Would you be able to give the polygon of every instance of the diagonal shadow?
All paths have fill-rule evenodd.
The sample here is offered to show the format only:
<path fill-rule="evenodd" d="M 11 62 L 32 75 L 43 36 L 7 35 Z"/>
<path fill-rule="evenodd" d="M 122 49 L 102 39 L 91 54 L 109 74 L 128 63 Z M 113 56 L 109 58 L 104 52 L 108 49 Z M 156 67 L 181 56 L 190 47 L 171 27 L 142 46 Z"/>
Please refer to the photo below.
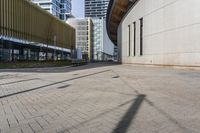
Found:
<path fill-rule="evenodd" d="M 80 126 L 82 126 L 92 121 L 101 117 L 106 116 L 106 114 L 108 114 L 119 109 L 128 104 L 133 103 L 122 119 L 127 119 L 127 117 L 130 118 L 129 121 L 129 125 L 123 127 L 128 128 L 130 126 L 131 122 L 133 119 L 133 118 L 137 113 L 139 109 L 139 108 L 144 100 L 146 96 L 147 95 L 138 95 L 136 99 L 132 99 L 121 104 L 111 109 L 101 113 L 89 119 L 79 123 L 80 124 L 75 125 L 71 127 L 67 128 L 67 130 L 70 130 L 75 127 L 78 128 Z M 117 133 L 116 132 L 115 130 L 119 129 L 117 127 L 121 126 L 122 121 L 121 120 L 118 124 L 118 125 L 114 131 L 113 129 L 113 133 Z M 119 132 L 122 133 L 124 132 Z"/>
<path fill-rule="evenodd" d="M 26 90 L 17 92 L 14 93 L 1 96 L 0 95 L 0 99 L 8 97 L 15 95 L 24 93 L 36 90 L 51 86 L 55 85 L 69 81 L 80 79 L 82 78 L 91 76 L 103 73 L 110 71 L 112 70 L 104 70 L 106 71 L 102 71 L 94 73 L 81 76 L 70 79 L 65 80 L 61 81 L 60 81 L 46 85 L 45 85 L 38 87 Z"/>
<path fill-rule="evenodd" d="M 171 122 L 175 125 L 181 129 L 185 131 L 191 132 L 193 131 L 191 131 L 186 127 L 182 125 L 179 121 L 174 118 L 169 114 L 157 106 L 152 102 L 148 99 L 146 98 L 144 98 L 144 101 L 156 110 L 165 117 Z M 122 82 L 124 82 L 125 85 L 134 90 L 136 94 L 140 95 L 139 91 L 137 90 L 133 87 L 127 82 L 123 79 L 121 78 L 120 78 Z M 120 75 L 116 72 L 112 70 L 112 72 L 113 72 L 118 76 Z M 139 85 L 142 87 L 140 84 Z"/>
<path fill-rule="evenodd" d="M 119 109 L 128 104 L 132 103 L 134 100 L 135 99 L 131 99 L 131 100 L 125 102 L 115 107 L 104 112 L 102 112 L 93 117 L 89 119 L 79 123 L 69 128 L 66 129 L 69 130 L 70 130 L 75 127 L 78 128 L 80 126 L 82 126 L 94 120 L 104 116 L 110 113 Z"/>
<path fill-rule="evenodd" d="M 23 82 L 35 80 L 39 80 L 39 78 L 31 78 L 33 79 L 22 80 L 10 82 L 1 84 L 0 85 L 6 85 L 18 83 Z"/>
<path fill-rule="evenodd" d="M 152 102 L 149 100 L 145 98 L 145 102 L 146 102 L 152 107 L 156 110 L 161 114 L 164 116 L 170 121 L 181 129 L 183 129 L 185 131 L 192 132 L 187 130 L 189 130 L 189 129 L 185 127 L 181 124 L 175 119 L 170 115 L 168 114 L 163 110 L 158 107 Z"/>
<path fill-rule="evenodd" d="M 58 89 L 63 89 L 68 87 L 72 85 L 66 85 L 58 87 Z"/>
<path fill-rule="evenodd" d="M 144 101 L 146 96 L 147 95 L 138 95 L 136 99 L 135 100 L 135 101 L 130 107 L 128 110 L 121 119 L 114 130 L 113 129 L 112 133 L 126 133 L 129 127 L 137 114 L 139 110 L 139 109 Z"/>

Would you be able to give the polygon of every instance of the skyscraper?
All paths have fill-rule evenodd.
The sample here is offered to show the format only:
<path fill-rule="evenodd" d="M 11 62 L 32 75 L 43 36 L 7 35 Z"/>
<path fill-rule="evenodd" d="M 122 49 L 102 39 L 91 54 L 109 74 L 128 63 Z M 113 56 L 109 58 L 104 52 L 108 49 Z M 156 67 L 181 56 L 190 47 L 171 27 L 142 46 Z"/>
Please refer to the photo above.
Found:
<path fill-rule="evenodd" d="M 67 23 L 74 27 L 76 30 L 76 49 L 80 49 L 82 53 L 83 59 L 85 59 L 91 61 L 93 59 L 92 54 L 93 50 L 92 48 L 93 44 L 91 43 L 93 43 L 92 38 L 93 24 L 91 19 L 89 18 L 71 18 L 67 20 Z"/>
<path fill-rule="evenodd" d="M 107 34 L 106 30 L 104 30 L 106 26 L 105 23 L 106 16 L 107 12 L 108 5 L 110 0 L 85 0 L 85 17 L 91 17 L 94 25 L 93 38 L 93 56 L 94 60 L 106 60 L 107 54 L 109 57 L 113 55 L 114 45 L 111 43 L 105 45 L 108 41 L 104 42 L 106 41 L 104 40 L 110 39 L 106 36 Z M 110 45 L 112 46 L 110 47 L 106 47 Z M 112 50 L 107 50 L 107 49 L 111 49 Z M 105 37 L 108 38 L 106 39 L 105 38 Z M 107 52 L 110 51 L 112 52 Z"/>
<path fill-rule="evenodd" d="M 58 18 L 62 20 L 67 20 L 71 15 L 71 8 L 72 10 L 71 0 L 32 0 L 33 3 L 35 3 L 40 6 L 44 9 L 52 14 Z"/>
<path fill-rule="evenodd" d="M 106 18 L 107 9 L 109 1 L 110 0 L 85 0 L 85 17 L 98 18 Z"/>

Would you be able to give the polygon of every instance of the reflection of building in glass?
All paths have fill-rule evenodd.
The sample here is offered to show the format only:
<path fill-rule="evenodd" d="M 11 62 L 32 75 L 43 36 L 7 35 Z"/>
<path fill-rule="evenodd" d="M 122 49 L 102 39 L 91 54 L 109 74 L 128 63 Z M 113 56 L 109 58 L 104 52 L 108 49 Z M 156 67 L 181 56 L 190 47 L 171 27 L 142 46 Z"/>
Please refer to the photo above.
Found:
<path fill-rule="evenodd" d="M 114 45 L 110 42 L 112 41 L 106 41 L 109 39 L 107 35 L 107 31 L 105 30 L 104 30 L 106 26 L 105 25 L 105 21 L 107 9 L 109 1 L 110 0 L 85 0 L 85 17 L 91 17 L 94 24 L 93 39 L 94 40 L 93 45 L 93 52 L 94 60 L 106 60 L 111 57 L 113 56 L 113 47 Z M 111 50 L 106 50 L 109 49 Z"/>
<path fill-rule="evenodd" d="M 71 0 L 32 0 L 33 3 L 35 3 L 41 7 L 55 16 L 62 20 L 66 20 L 71 17 L 71 8 L 72 10 Z"/>
<path fill-rule="evenodd" d="M 93 43 L 92 45 L 93 41 L 92 38 L 93 24 L 91 19 L 89 18 L 70 18 L 72 19 L 68 19 L 67 23 L 68 23 L 73 26 L 76 30 L 76 49 L 81 49 L 83 59 L 91 60 L 93 59 L 92 55 L 93 51 L 92 52 L 93 48 L 92 50 Z"/>

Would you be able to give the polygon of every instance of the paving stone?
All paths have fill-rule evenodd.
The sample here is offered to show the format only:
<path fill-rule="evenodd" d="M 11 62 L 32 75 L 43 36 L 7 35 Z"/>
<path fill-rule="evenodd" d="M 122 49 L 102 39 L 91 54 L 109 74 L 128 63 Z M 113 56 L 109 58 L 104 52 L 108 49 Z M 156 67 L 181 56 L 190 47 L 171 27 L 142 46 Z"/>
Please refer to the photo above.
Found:
<path fill-rule="evenodd" d="M 0 99 L 0 133 L 20 132 L 25 133 L 103 133 L 113 133 L 117 132 L 130 133 L 197 133 L 200 131 L 200 105 L 199 101 L 200 93 L 200 71 L 196 70 L 188 70 L 157 67 L 150 67 L 126 65 L 118 65 L 103 63 L 98 63 L 74 68 L 44 68 L 21 70 L 11 70 L 7 72 L 0 70 L 0 92 L 0 96 L 7 96 Z M 71 85 L 66 88 L 58 89 L 58 88 L 67 85 Z M 29 89 L 39 88 L 34 91 Z M 25 81 L 37 78 L 37 80 Z M 22 79 L 24 82 L 16 82 Z M 11 94 L 10 97 L 6 95 Z"/>
<path fill-rule="evenodd" d="M 34 133 L 33 129 L 28 125 L 23 125 L 22 127 L 21 125 L 22 132 L 25 133 Z"/>
<path fill-rule="evenodd" d="M 32 121 L 34 122 L 30 122 L 29 125 L 34 132 L 38 132 L 43 130 L 42 126 L 36 121 Z"/>

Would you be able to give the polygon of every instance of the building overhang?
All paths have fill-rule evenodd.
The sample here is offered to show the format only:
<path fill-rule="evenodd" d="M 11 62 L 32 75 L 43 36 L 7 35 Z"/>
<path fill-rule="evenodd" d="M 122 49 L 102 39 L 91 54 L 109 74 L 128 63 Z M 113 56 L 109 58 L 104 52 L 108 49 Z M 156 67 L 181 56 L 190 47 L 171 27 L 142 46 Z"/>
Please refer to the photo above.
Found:
<path fill-rule="evenodd" d="M 107 27 L 107 30 L 109 37 L 114 44 L 117 45 L 117 33 L 118 27 L 123 18 L 131 7 L 139 0 L 110 0 L 109 6 L 108 7 L 106 23 Z"/>

